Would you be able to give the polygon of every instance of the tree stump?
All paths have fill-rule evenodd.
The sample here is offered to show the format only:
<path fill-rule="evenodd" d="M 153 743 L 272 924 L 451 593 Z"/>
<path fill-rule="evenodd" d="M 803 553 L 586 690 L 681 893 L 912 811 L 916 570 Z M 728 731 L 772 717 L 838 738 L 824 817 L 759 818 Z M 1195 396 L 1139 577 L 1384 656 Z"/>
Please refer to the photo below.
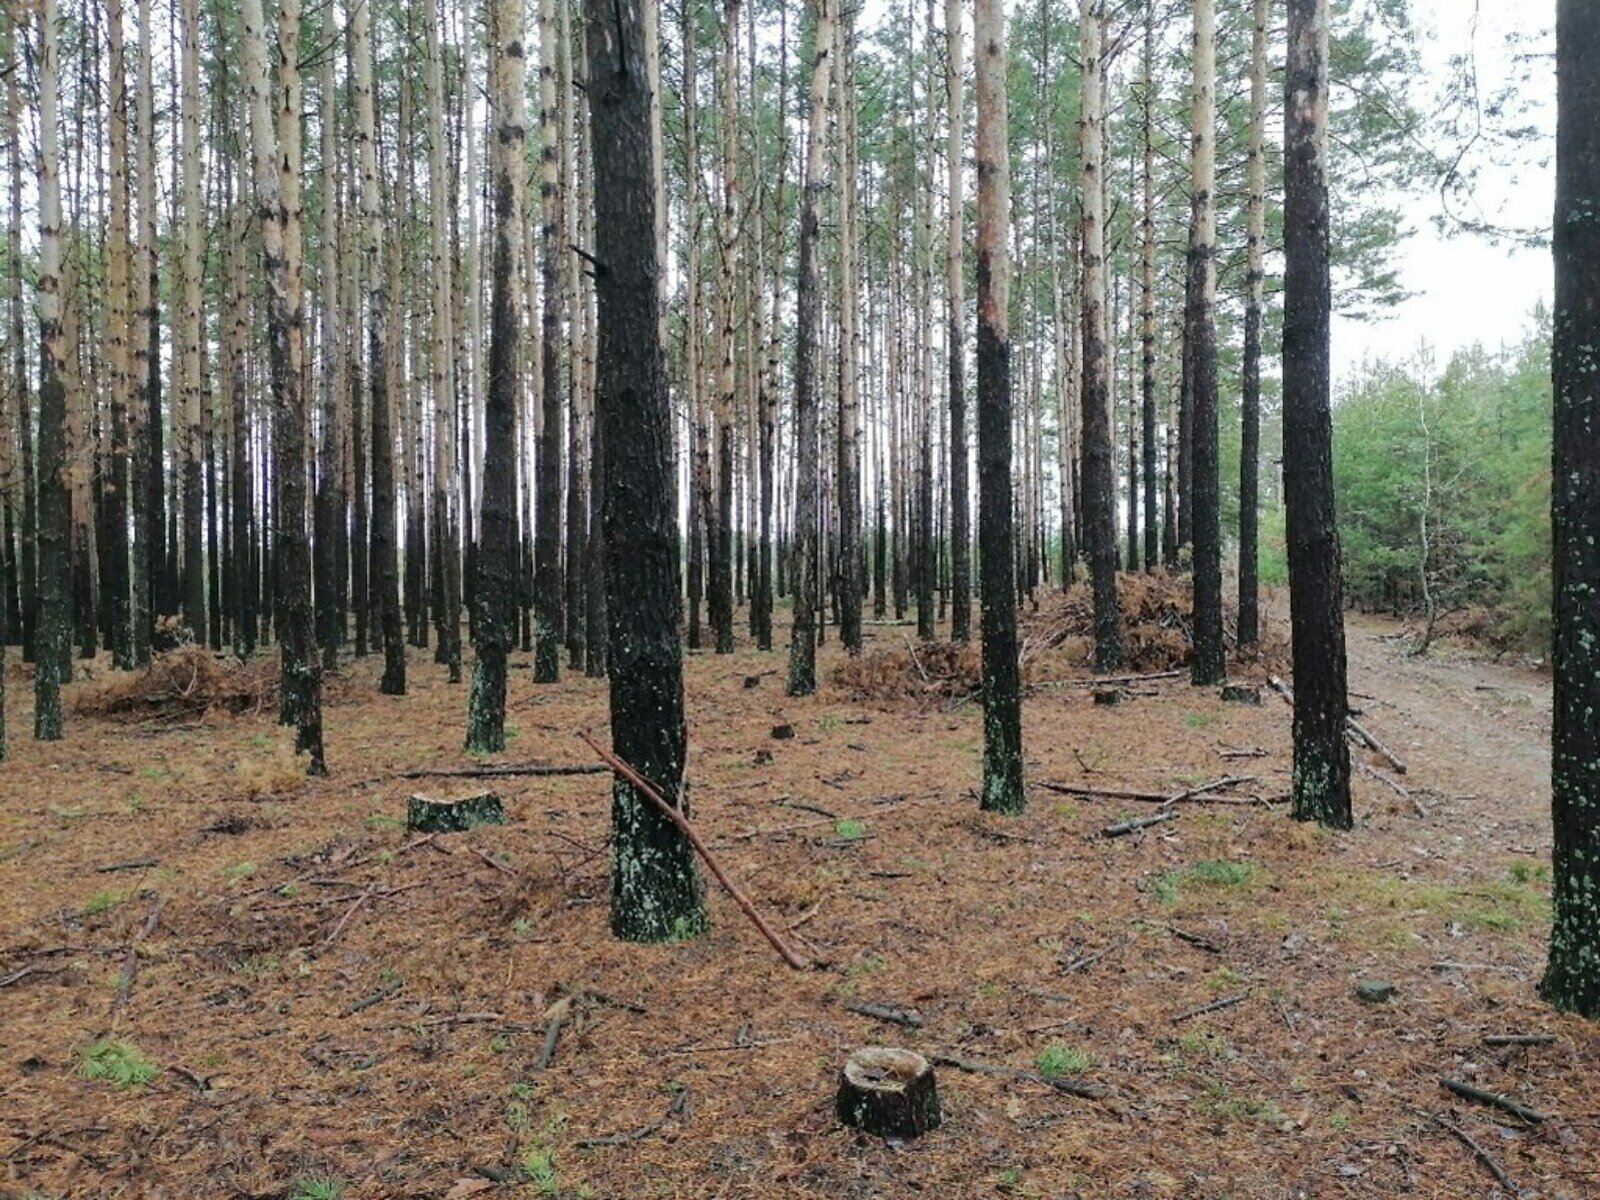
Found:
<path fill-rule="evenodd" d="M 1222 686 L 1221 698 L 1224 702 L 1239 703 L 1255 706 L 1260 706 L 1262 702 L 1261 690 L 1257 687 L 1248 685 L 1232 684 Z"/>
<path fill-rule="evenodd" d="M 867 1047 L 852 1053 L 841 1072 L 835 1112 L 842 1123 L 879 1137 L 911 1139 L 938 1127 L 942 1121 L 934 1073 L 928 1061 L 912 1051 L 887 1047 Z"/>
<path fill-rule="evenodd" d="M 1093 693 L 1093 704 L 1101 706 L 1115 706 L 1121 703 L 1124 694 L 1120 688 L 1112 687 L 1097 689 Z"/>
<path fill-rule="evenodd" d="M 437 799 L 414 793 L 408 800 L 407 829 L 414 832 L 427 833 L 443 833 L 463 831 L 485 824 L 503 825 L 508 822 L 501 799 L 494 793 L 486 791 L 452 799 Z"/>

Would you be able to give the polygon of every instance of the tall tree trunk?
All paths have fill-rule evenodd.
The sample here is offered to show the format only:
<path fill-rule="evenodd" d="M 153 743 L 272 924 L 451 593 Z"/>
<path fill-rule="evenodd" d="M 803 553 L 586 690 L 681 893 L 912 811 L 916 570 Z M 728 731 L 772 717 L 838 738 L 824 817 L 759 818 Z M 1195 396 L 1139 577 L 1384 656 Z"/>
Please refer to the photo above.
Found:
<path fill-rule="evenodd" d="M 489 384 L 485 412 L 485 452 L 476 590 L 475 657 L 465 746 L 472 751 L 492 752 L 504 749 L 507 658 L 512 644 L 516 612 L 516 417 L 521 384 L 520 309 L 517 273 L 521 252 L 525 129 L 523 16 L 520 0 L 494 0 L 490 5 L 490 90 L 497 126 L 491 158 L 494 206 Z M 542 651 L 556 653 L 560 627 L 539 631 Z M 555 342 L 546 342 L 547 353 L 553 353 Z"/>
<path fill-rule="evenodd" d="M 583 63 L 582 21 L 575 30 L 567 23 L 562 41 L 567 84 L 563 89 L 563 143 L 567 155 L 564 192 L 573 200 L 568 206 L 566 241 L 569 249 L 563 257 L 566 292 L 573 310 L 569 326 L 568 418 L 567 423 L 565 489 L 564 628 L 569 668 L 582 671 L 584 664 L 586 577 L 587 500 L 585 495 L 586 429 L 590 396 L 587 344 L 590 319 L 588 276 L 578 270 L 578 256 L 572 248 L 589 244 L 588 216 L 592 203 L 589 188 L 588 122 L 576 120 L 575 110 L 582 102 L 585 82 L 575 74 L 573 63 Z"/>
<path fill-rule="evenodd" d="M 673 805 L 688 810 L 684 773 L 686 747 L 678 599 L 677 528 L 671 471 L 672 419 L 660 333 L 660 296 L 655 283 L 664 266 L 657 253 L 649 78 L 644 63 L 641 0 L 586 0 L 587 40 L 595 164 L 596 244 L 599 333 L 596 407 L 604 426 L 598 438 L 608 460 L 602 468 L 611 664 L 610 703 L 613 750 Z M 632 941 L 660 941 L 692 935 L 704 929 L 706 918 L 692 849 L 678 829 L 621 778 L 613 780 L 611 922 L 613 934 Z"/>
<path fill-rule="evenodd" d="M 23 662 L 34 662 L 37 613 L 37 476 L 34 457 L 34 416 L 30 399 L 28 352 L 23 301 L 22 248 L 22 197 L 25 172 L 21 152 L 20 43 L 25 36 L 22 9 L 9 8 L 6 15 L 13 43 L 6 80 L 6 145 L 10 182 L 10 217 L 8 231 L 9 310 L 7 320 L 11 353 L 10 368 L 14 392 L 17 447 L 21 496 L 21 526 L 19 602 Z"/>
<path fill-rule="evenodd" d="M 180 151 L 183 207 L 182 292 L 179 359 L 183 408 L 181 446 L 183 543 L 182 548 L 182 616 L 197 642 L 203 642 L 206 635 L 203 517 L 204 496 L 201 457 L 201 413 L 205 392 L 202 367 L 205 214 L 201 186 L 202 157 L 199 86 L 199 0 L 181 0 L 181 94 L 182 142 Z M 179 440 L 175 421 L 174 440 Z"/>
<path fill-rule="evenodd" d="M 1552 764 L 1554 910 L 1548 963 L 1539 993 L 1555 1007 L 1591 1018 L 1600 1016 L 1600 869 L 1600 735 L 1594 716 L 1600 705 L 1600 519 L 1600 463 L 1594 430 L 1600 417 L 1600 367 L 1593 350 L 1600 341 L 1600 82 L 1593 68 L 1600 51 L 1600 9 L 1581 0 L 1560 0 L 1557 12 L 1557 196 L 1554 225 L 1555 297 L 1552 361 L 1554 382 L 1553 531 L 1554 706 Z"/>
<path fill-rule="evenodd" d="M 540 390 L 542 417 L 536 464 L 537 494 L 534 560 L 535 682 L 554 682 L 559 676 L 559 654 L 564 625 L 561 564 L 561 483 L 562 429 L 561 348 L 564 343 L 565 298 L 563 293 L 561 232 L 565 227 L 561 181 L 562 148 L 558 104 L 559 39 L 557 29 L 557 0 L 541 0 L 539 11 L 540 35 L 541 160 L 540 167 L 542 229 L 542 373 Z M 570 97 L 562 96 L 559 101 L 570 105 Z"/>
<path fill-rule="evenodd" d="M 393 438 L 388 329 L 390 293 L 385 271 L 383 205 L 377 173 L 370 6 L 363 0 L 347 0 L 351 56 L 354 61 L 364 260 L 363 284 L 367 301 L 367 371 L 369 391 L 371 489 L 369 583 L 376 595 L 385 663 L 379 690 L 388 695 L 406 694 L 406 653 L 399 592 Z"/>
<path fill-rule="evenodd" d="M 1104 211 L 1104 87 L 1106 74 L 1103 53 L 1105 18 L 1104 0 L 1082 0 L 1081 19 L 1082 108 L 1080 150 L 1082 181 L 1081 275 L 1082 305 L 1082 504 L 1085 540 L 1093 593 L 1096 671 L 1107 672 L 1119 668 L 1123 658 L 1116 590 L 1117 549 L 1110 374 L 1106 337 L 1106 277 Z"/>
<path fill-rule="evenodd" d="M 1142 78 L 1142 134 L 1141 291 L 1141 436 L 1144 513 L 1143 545 L 1145 570 L 1155 572 L 1160 560 L 1160 522 L 1157 495 L 1157 474 L 1156 217 L 1154 118 L 1156 91 L 1154 49 L 1154 0 L 1146 0 Z"/>
<path fill-rule="evenodd" d="M 434 481 L 432 495 L 437 581 L 436 619 L 439 657 L 447 667 L 449 682 L 461 681 L 460 584 L 460 534 L 452 503 L 453 489 L 456 371 L 452 286 L 454 267 L 450 251 L 448 223 L 446 169 L 443 56 L 437 0 L 426 0 L 423 16 L 427 51 L 426 70 L 432 284 L 432 375 Z"/>
<path fill-rule="evenodd" d="M 335 670 L 345 630 L 339 592 L 338 530 L 344 519 L 341 460 L 342 430 L 339 419 L 345 384 L 345 342 L 339 291 L 337 129 L 333 53 L 323 53 L 319 76 L 322 209 L 319 267 L 322 360 L 314 510 L 314 575 L 317 640 L 325 670 Z"/>
<path fill-rule="evenodd" d="M 977 410 L 984 743 L 982 807 L 989 811 L 1018 812 L 1024 807 L 1020 681 L 1013 550 L 1011 346 L 1009 336 L 1009 246 L 1010 189 L 1004 12 L 1002 0 L 975 0 L 975 68 L 977 193 Z"/>
<path fill-rule="evenodd" d="M 716 225 L 718 246 L 718 284 L 715 314 L 716 396 L 714 411 L 716 514 L 710 538 L 710 608 L 718 654 L 732 653 L 734 613 L 733 560 L 734 421 L 735 411 L 736 278 L 739 253 L 737 215 L 737 109 L 738 77 L 737 54 L 738 0 L 723 0 L 721 65 L 719 70 L 721 154 L 720 158 L 721 194 Z"/>
<path fill-rule="evenodd" d="M 248 307 L 241 249 L 247 225 L 242 206 L 235 205 L 228 224 L 224 271 L 228 298 L 225 308 L 228 326 L 224 347 L 229 366 L 228 383 L 232 422 L 230 539 L 233 568 L 229 609 L 233 619 L 233 649 L 242 661 L 255 653 L 257 633 L 257 594 L 252 537 L 254 483 L 249 400 L 248 351 Z"/>
<path fill-rule="evenodd" d="M 1283 360 L 1283 411 L 1288 557 L 1295 698 L 1293 727 L 1294 759 L 1291 810 L 1293 817 L 1347 830 L 1353 825 L 1349 785 L 1349 751 L 1344 734 L 1347 704 L 1340 551 L 1333 490 L 1330 367 L 1331 286 L 1329 264 L 1330 217 L 1327 181 L 1329 0 L 1289 0 L 1285 114 L 1285 259 Z"/>
<path fill-rule="evenodd" d="M 965 295 L 962 253 L 964 238 L 963 184 L 964 172 L 963 149 L 965 133 L 963 15 L 960 0 L 945 0 L 947 138 L 946 145 L 947 223 L 946 251 L 947 361 L 949 400 L 949 486 L 951 502 L 951 640 L 963 643 L 970 639 L 971 577 L 971 542 L 968 475 L 969 463 L 965 377 Z"/>
<path fill-rule="evenodd" d="M 104 489 L 108 534 L 106 591 L 108 595 L 114 665 L 125 670 L 134 666 L 131 597 L 129 583 L 128 500 L 129 474 L 128 417 L 133 380 L 129 360 L 129 223 L 127 99 L 122 0 L 108 0 L 106 12 L 110 80 L 108 101 L 110 174 L 109 219 L 106 271 L 108 299 L 106 348 L 110 378 L 110 455 Z"/>
<path fill-rule="evenodd" d="M 1239 594 L 1237 641 L 1241 649 L 1257 645 L 1259 634 L 1258 531 L 1258 491 L 1262 322 L 1265 226 L 1265 124 L 1268 26 L 1272 0 L 1254 0 L 1251 70 L 1251 96 L 1247 182 L 1247 267 L 1241 403 L 1241 445 L 1239 491 Z"/>
<path fill-rule="evenodd" d="M 39 154 L 37 179 L 40 219 L 38 294 L 41 358 L 38 453 L 38 559 L 34 738 L 55 741 L 63 735 L 60 687 L 70 675 L 71 600 L 69 587 L 71 502 L 67 474 L 67 368 L 62 323 L 61 200 L 58 141 L 58 41 L 56 0 L 39 0 L 38 13 Z"/>
<path fill-rule="evenodd" d="M 814 56 L 811 68 L 798 253 L 794 393 L 796 436 L 796 491 L 794 524 L 793 617 L 786 692 L 792 696 L 811 695 L 816 689 L 815 653 L 820 596 L 818 563 L 819 519 L 817 488 L 820 464 L 818 458 L 818 393 L 821 374 L 820 211 L 824 186 L 824 160 L 829 88 L 838 0 L 807 0 L 816 18 Z"/>
<path fill-rule="evenodd" d="M 836 77 L 840 134 L 840 178 L 838 191 L 839 259 L 840 280 L 837 481 L 839 512 L 840 571 L 839 576 L 840 641 L 849 655 L 859 654 L 862 647 L 861 608 L 862 603 L 860 410 L 858 386 L 858 271 L 855 220 L 856 196 L 856 111 L 854 69 L 854 9 L 842 11 L 835 33 L 839 53 Z"/>
<path fill-rule="evenodd" d="M 260 0 L 243 0 L 245 71 L 250 109 L 257 216 L 261 234 L 267 306 L 270 371 L 273 397 L 273 456 L 277 477 L 274 548 L 279 583 L 277 620 L 285 692 L 279 719 L 297 724 L 296 751 L 308 753 L 308 774 L 325 775 L 321 718 L 321 672 L 312 613 L 310 548 L 306 532 L 306 414 L 301 273 L 300 159 L 301 101 L 298 65 L 301 56 L 299 0 L 280 0 L 277 21 L 277 127 L 275 135 L 269 103 L 267 49 Z"/>
<path fill-rule="evenodd" d="M 1215 307 L 1216 274 L 1215 145 L 1215 0 L 1194 0 L 1194 21 L 1192 157 L 1192 214 L 1186 294 L 1186 334 L 1191 366 L 1194 577 L 1193 581 L 1194 643 L 1191 676 L 1195 685 L 1216 685 L 1226 677 L 1226 660 L 1222 616 L 1220 507 Z"/>

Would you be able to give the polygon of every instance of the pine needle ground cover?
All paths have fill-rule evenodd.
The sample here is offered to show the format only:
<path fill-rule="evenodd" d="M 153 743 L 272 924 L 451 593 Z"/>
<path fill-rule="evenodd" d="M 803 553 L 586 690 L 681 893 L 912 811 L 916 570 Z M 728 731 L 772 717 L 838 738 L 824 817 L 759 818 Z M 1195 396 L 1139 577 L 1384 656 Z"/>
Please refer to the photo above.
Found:
<path fill-rule="evenodd" d="M 239 1196 L 886 1197 L 1490 1197 L 1495 1180 L 1435 1114 L 1482 1145 L 1530 1195 L 1584 1197 L 1598 1176 L 1600 1038 L 1535 999 L 1548 920 L 1547 678 L 1503 665 L 1407 658 L 1392 626 L 1361 618 L 1351 629 L 1352 680 L 1369 723 L 1409 762 L 1405 778 L 1355 775 L 1357 830 L 1344 836 L 1292 824 L 1276 800 L 1289 789 L 1288 707 L 1230 705 L 1181 678 L 1150 683 L 1113 708 L 1093 705 L 1089 688 L 1034 689 L 1024 705 L 1029 807 L 1018 819 L 978 814 L 981 713 L 912 695 L 863 703 L 831 677 L 844 663 L 834 642 L 823 648 L 815 697 L 786 699 L 769 655 L 690 656 L 688 682 L 695 816 L 714 850 L 777 926 L 826 968 L 800 974 L 782 965 L 722 894 L 712 894 L 710 933 L 657 946 L 623 945 L 606 934 L 607 777 L 495 779 L 512 823 L 428 838 L 404 832 L 408 768 L 487 766 L 459 752 L 464 692 L 415 651 L 408 697 L 377 695 L 378 655 L 352 666 L 326 708 L 331 777 L 309 782 L 285 762 L 271 704 L 143 722 L 85 704 L 65 742 L 16 741 L 0 786 L 0 1194 L 19 1197 Z M 942 1128 L 902 1148 L 859 1139 L 833 1119 L 836 1071 L 852 1049 L 884 1042 L 1009 1068 L 1009 1077 L 939 1067 Z M 575 731 L 604 723 L 604 683 L 575 676 L 536 688 L 524 656 L 513 656 L 506 762 L 585 762 Z M 1153 810 L 1143 801 L 1064 796 L 1037 785 L 1174 793 L 1226 774 L 1254 777 L 1133 836 L 1105 839 L 1102 828 Z M 1509 1096 L 1549 1116 L 1536 1127 L 1443 1091 L 1441 1075 Z M 907 653 L 897 627 L 868 626 L 867 653 Z M 918 1014 L 913 1028 L 851 1010 L 869 1005 Z M 1552 1034 L 1549 1044 L 1492 1046 L 1485 1036 Z M 1233 664 L 1232 678 L 1258 682 L 1259 666 Z M 1054 1085 L 1105 1089 L 1084 1100 Z"/>

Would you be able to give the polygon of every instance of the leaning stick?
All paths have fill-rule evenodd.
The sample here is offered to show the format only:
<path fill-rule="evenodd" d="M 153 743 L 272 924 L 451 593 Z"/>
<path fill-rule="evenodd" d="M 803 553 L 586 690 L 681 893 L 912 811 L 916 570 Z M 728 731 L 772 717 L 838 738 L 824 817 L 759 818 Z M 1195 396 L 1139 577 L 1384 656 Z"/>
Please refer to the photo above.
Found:
<path fill-rule="evenodd" d="M 796 953 L 766 921 L 740 889 L 727 875 L 682 812 L 665 801 L 656 789 L 630 765 L 600 745 L 585 732 L 579 730 L 578 735 L 608 767 L 625 779 L 663 815 L 674 824 L 704 861 L 717 880 L 788 965 L 797 970 L 807 970 L 811 964 Z"/>
<path fill-rule="evenodd" d="M 1391 750 L 1381 742 L 1347 711 L 1344 722 L 1347 736 L 1363 745 L 1387 761 L 1390 767 L 1398 774 L 1407 774 L 1406 764 Z M 1269 676 L 1268 685 L 1292 706 L 1294 702 L 1293 687 L 1275 676 Z"/>

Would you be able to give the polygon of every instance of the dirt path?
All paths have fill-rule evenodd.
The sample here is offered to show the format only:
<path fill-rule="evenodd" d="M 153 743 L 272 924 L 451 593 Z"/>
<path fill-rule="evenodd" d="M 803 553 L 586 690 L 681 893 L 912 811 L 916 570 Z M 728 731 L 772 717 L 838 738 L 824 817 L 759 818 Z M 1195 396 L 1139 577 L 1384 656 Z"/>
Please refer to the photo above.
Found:
<path fill-rule="evenodd" d="M 1412 785 L 1446 797 L 1475 799 L 1474 813 L 1491 813 L 1517 828 L 1523 847 L 1548 850 L 1551 689 L 1550 675 L 1518 664 L 1493 662 L 1448 645 L 1438 645 L 1424 658 L 1410 654 L 1411 632 L 1399 622 L 1366 615 L 1352 615 L 1346 626 L 1352 701 L 1375 731 L 1408 763 Z"/>

